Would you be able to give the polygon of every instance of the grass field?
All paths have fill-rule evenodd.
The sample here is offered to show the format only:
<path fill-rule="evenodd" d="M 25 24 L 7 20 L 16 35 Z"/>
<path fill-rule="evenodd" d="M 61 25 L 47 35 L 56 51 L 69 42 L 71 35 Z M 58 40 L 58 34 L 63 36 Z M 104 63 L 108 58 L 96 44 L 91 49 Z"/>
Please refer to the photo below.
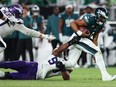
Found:
<path fill-rule="evenodd" d="M 79 69 L 74 69 L 74 70 L 71 74 L 71 80 L 67 81 L 63 81 L 61 77 L 59 76 L 51 78 L 49 78 L 45 80 L 0 80 L 0 87 L 116 87 L 116 80 L 108 82 L 103 82 L 101 79 L 101 75 L 98 69 L 94 68 L 82 69 L 84 68 L 77 68 Z M 116 67 L 111 67 L 113 68 L 107 68 L 108 72 L 111 74 L 116 74 Z"/>

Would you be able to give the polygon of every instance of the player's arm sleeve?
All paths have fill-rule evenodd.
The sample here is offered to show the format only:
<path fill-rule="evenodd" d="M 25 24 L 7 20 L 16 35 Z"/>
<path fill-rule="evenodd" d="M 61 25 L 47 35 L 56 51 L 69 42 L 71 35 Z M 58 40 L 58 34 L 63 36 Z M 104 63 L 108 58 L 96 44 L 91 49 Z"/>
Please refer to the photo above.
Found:
<path fill-rule="evenodd" d="M 52 39 L 47 35 L 43 34 L 39 32 L 28 28 L 22 24 L 17 24 L 13 27 L 18 31 L 20 31 L 20 32 L 25 34 L 26 35 L 30 36 L 31 37 L 36 37 L 39 38 L 37 37 L 42 38 L 40 37 L 47 39 Z"/>

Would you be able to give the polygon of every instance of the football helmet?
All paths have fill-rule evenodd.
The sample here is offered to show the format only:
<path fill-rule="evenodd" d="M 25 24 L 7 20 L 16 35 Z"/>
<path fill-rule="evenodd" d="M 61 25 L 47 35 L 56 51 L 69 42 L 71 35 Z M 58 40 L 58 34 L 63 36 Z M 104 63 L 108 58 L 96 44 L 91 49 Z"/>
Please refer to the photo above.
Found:
<path fill-rule="evenodd" d="M 95 14 L 97 19 L 97 23 L 101 25 L 106 22 L 106 21 L 108 18 L 108 13 L 107 9 L 100 7 L 95 10 Z"/>
<path fill-rule="evenodd" d="M 35 5 L 32 7 L 32 11 L 39 11 L 40 10 L 39 6 Z"/>
<path fill-rule="evenodd" d="M 21 18 L 23 14 L 23 9 L 21 5 L 17 4 L 16 5 L 12 5 L 8 7 L 10 13 L 17 18 Z"/>

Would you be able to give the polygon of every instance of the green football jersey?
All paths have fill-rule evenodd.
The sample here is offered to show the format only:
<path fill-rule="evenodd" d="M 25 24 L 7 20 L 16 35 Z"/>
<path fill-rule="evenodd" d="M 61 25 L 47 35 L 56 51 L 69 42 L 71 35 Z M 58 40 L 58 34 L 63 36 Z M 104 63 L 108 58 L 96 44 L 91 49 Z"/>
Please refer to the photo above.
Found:
<path fill-rule="evenodd" d="M 64 21 L 63 27 L 62 31 L 63 35 L 70 36 L 75 32 L 71 29 L 70 24 L 71 22 L 78 19 L 78 14 L 72 13 L 71 17 L 70 15 L 69 17 L 66 13 L 62 13 L 60 18 Z"/>
<path fill-rule="evenodd" d="M 33 18 L 33 23 L 32 21 L 33 26 L 32 24 L 34 30 L 39 31 L 40 31 L 40 24 L 41 24 L 43 19 L 42 16 L 38 16 L 35 18 Z"/>
<path fill-rule="evenodd" d="M 104 25 L 104 23 L 101 25 L 98 24 L 96 20 L 97 20 L 96 16 L 92 14 L 85 14 L 82 18 L 87 24 L 87 28 L 90 32 L 91 33 L 90 36 L 92 36 L 96 33 L 101 31 L 103 29 Z"/>

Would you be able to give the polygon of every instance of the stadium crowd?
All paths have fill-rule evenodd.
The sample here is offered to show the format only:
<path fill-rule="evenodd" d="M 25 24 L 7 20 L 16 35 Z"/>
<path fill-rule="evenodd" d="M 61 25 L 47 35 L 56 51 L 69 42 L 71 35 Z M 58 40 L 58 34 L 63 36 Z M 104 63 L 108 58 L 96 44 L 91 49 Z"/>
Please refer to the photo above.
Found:
<path fill-rule="evenodd" d="M 5 43 L 6 41 L 7 47 L 3 53 L 3 60 L 0 61 L 12 61 L 16 60 L 31 61 L 36 61 L 41 57 L 47 57 L 50 53 L 51 55 L 52 51 L 63 43 L 65 43 L 69 41 L 69 37 L 73 34 L 74 31 L 72 30 L 69 23 L 77 19 L 82 19 L 80 18 L 84 15 L 82 14 L 93 14 L 95 9 L 100 6 L 105 6 L 107 7 L 106 3 L 100 3 L 99 0 L 90 0 L 92 2 L 85 2 L 85 5 L 79 9 L 75 9 L 75 6 L 72 4 L 68 4 L 63 6 L 59 6 L 53 5 L 55 6 L 49 6 L 50 4 L 51 3 L 46 1 L 48 0 L 42 0 L 45 1 L 43 5 L 42 7 L 39 3 L 40 0 L 32 0 L 32 2 L 29 1 L 31 0 L 24 0 L 26 1 L 20 0 L 2 0 L 1 5 L 5 5 L 16 4 L 18 3 L 21 4 L 24 10 L 22 18 L 26 27 L 31 28 L 36 31 L 40 31 L 42 33 L 54 35 L 56 38 L 56 39 L 51 41 L 47 41 L 42 38 L 32 38 L 21 33 L 17 31 L 13 32 L 12 35 L 10 35 L 4 38 Z M 106 66 L 111 65 L 116 66 L 116 26 L 114 30 L 113 31 L 111 24 L 108 22 L 107 22 L 101 34 L 100 32 L 99 41 L 99 46 L 101 49 L 105 62 Z M 92 66 L 94 63 L 92 56 L 89 54 L 84 53 L 86 52 L 82 52 L 82 54 L 80 57 L 79 61 L 77 61 L 77 66 L 74 67 L 78 67 L 81 66 L 85 68 Z M 65 57 L 68 56 L 68 50 L 69 52 L 68 48 L 61 56 L 63 56 L 64 59 L 69 60 Z M 84 0 L 86 1 L 88 0 Z"/>

